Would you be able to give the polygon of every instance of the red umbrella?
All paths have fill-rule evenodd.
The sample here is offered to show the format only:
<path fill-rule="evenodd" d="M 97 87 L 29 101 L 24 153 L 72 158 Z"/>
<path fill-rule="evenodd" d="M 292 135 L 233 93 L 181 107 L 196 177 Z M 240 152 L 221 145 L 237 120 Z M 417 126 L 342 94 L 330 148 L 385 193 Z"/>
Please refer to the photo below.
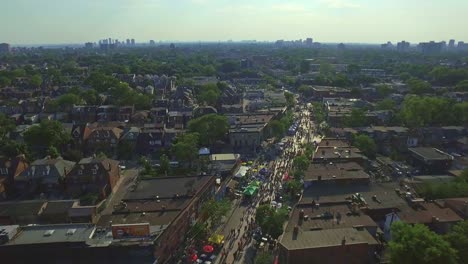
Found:
<path fill-rule="evenodd" d="M 214 251 L 214 250 L 213 246 L 209 245 L 205 245 L 203 248 L 203 251 L 207 253 L 210 253 Z"/>
<path fill-rule="evenodd" d="M 192 254 L 191 259 L 191 261 L 196 261 L 198 258 L 197 254 Z"/>

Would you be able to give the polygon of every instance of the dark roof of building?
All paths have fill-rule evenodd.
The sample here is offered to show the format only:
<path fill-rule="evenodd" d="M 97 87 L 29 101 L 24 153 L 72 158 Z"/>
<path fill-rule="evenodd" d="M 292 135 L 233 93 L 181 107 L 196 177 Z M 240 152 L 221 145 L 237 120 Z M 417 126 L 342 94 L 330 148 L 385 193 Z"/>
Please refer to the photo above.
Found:
<path fill-rule="evenodd" d="M 453 160 L 453 156 L 449 155 L 449 154 L 435 148 L 425 147 L 418 147 L 416 148 L 409 148 L 408 150 L 418 157 L 422 159 L 427 161 L 430 160 Z"/>
<path fill-rule="evenodd" d="M 76 162 L 64 160 L 60 157 L 56 159 L 47 158 L 36 160 L 32 163 L 28 169 L 22 172 L 19 176 L 14 179 L 17 180 L 27 180 L 33 178 L 51 178 L 56 179 L 65 177 L 66 173 L 70 172 L 74 166 Z"/>
<path fill-rule="evenodd" d="M 350 145 L 345 140 L 336 138 L 325 138 L 321 140 L 321 142 L 317 145 L 320 147 L 339 147 L 341 148 L 346 147 L 350 147 Z"/>
<path fill-rule="evenodd" d="M 321 181 L 332 180 L 357 179 L 369 179 L 370 177 L 364 170 L 360 165 L 354 162 L 346 162 L 340 163 L 334 162 L 336 163 L 314 163 L 310 164 L 305 174 L 304 179 L 306 181 L 315 181 L 319 180 L 319 176 Z"/>
<path fill-rule="evenodd" d="M 44 206 L 46 201 L 42 200 L 30 200 L 26 201 L 14 201 L 4 202 L 0 203 L 0 216 L 12 217 L 23 216 L 37 216 L 41 211 Z"/>
<path fill-rule="evenodd" d="M 464 218 L 468 218 L 468 197 L 464 197 L 460 198 L 450 198 L 438 200 L 436 202 L 450 208 L 456 212 L 461 216 Z"/>
<path fill-rule="evenodd" d="M 363 184 L 343 185 L 338 188 L 333 185 L 325 185 L 315 186 L 313 185 L 306 190 L 300 203 L 310 203 L 313 201 L 322 205 L 333 203 L 341 203 L 345 201 L 351 201 L 351 196 L 354 194 L 359 193 L 365 201 L 365 205 L 360 207 L 365 207 L 369 209 L 398 209 L 408 207 L 407 202 L 397 194 L 396 190 L 401 188 L 397 183 L 374 183 L 372 184 Z M 374 194 L 378 201 L 373 200 Z"/>
<path fill-rule="evenodd" d="M 340 228 L 336 229 L 309 231 L 304 232 L 300 230 L 296 236 L 293 231 L 284 233 L 280 241 L 280 244 L 289 250 L 295 250 L 313 248 L 319 248 L 332 247 L 342 245 L 344 237 L 345 239 L 345 244 L 351 245 L 356 244 L 363 244 L 376 245 L 378 243 L 366 229 L 360 230 L 353 228 Z"/>
<path fill-rule="evenodd" d="M 294 226 L 298 226 L 300 230 L 305 231 L 316 230 L 320 230 L 342 228 L 362 226 L 363 227 L 377 227 L 377 224 L 368 216 L 359 211 L 358 207 L 353 208 L 350 202 L 345 202 L 347 203 L 324 205 L 317 206 L 312 203 L 308 204 L 299 204 L 293 211 L 289 222 L 286 231 L 293 231 Z M 304 218 L 299 217 L 302 211 L 304 214 Z"/>
<path fill-rule="evenodd" d="M 456 222 L 464 220 L 451 209 L 447 207 L 443 207 L 441 204 L 433 203 L 423 203 L 415 208 L 407 208 L 397 213 L 399 218 L 403 221 L 407 223 L 414 224 L 427 224 L 435 222 Z"/>
<path fill-rule="evenodd" d="M 155 199 L 159 196 L 160 199 L 167 198 L 172 198 L 177 195 L 181 197 L 187 195 L 192 196 L 200 190 L 204 186 L 214 177 L 212 176 L 190 176 L 188 177 L 164 177 L 148 180 L 144 180 L 140 181 L 134 191 L 130 192 L 125 196 L 124 200 L 147 199 Z"/>
<path fill-rule="evenodd" d="M 58 200 L 54 201 L 47 201 L 46 205 L 41 214 L 41 216 L 53 215 L 62 214 L 67 214 L 69 209 L 71 208 L 76 201 L 74 200 Z"/>
<path fill-rule="evenodd" d="M 150 223 L 151 226 L 164 225 L 168 225 L 179 215 L 180 211 L 164 211 L 166 212 L 141 213 L 128 213 L 122 214 L 102 215 L 96 225 L 102 227 L 109 227 L 111 220 L 113 224 L 123 224 L 146 223 Z"/>

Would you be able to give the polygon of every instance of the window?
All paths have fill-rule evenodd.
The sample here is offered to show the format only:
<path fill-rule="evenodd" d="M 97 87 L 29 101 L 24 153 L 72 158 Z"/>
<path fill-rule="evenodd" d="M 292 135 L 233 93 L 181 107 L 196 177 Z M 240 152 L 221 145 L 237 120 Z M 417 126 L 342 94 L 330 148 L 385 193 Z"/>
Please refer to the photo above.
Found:
<path fill-rule="evenodd" d="M 95 176 L 97 173 L 97 169 L 92 169 L 92 172 Z"/>
<path fill-rule="evenodd" d="M 83 175 L 83 171 L 82 170 L 78 170 L 78 175 Z"/>

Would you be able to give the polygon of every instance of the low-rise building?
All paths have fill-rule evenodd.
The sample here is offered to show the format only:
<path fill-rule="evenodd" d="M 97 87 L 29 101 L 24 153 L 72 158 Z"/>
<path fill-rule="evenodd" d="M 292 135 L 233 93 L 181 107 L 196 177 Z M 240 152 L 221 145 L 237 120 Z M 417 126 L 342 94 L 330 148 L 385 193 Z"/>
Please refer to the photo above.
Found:
<path fill-rule="evenodd" d="M 360 165 L 354 162 L 338 162 L 334 163 L 333 162 L 329 163 L 314 163 L 310 164 L 304 176 L 304 185 L 306 189 L 309 185 L 319 184 L 366 184 L 370 182 L 370 176 L 364 170 Z"/>
<path fill-rule="evenodd" d="M 411 161 L 413 166 L 420 169 L 421 173 L 431 174 L 445 173 L 450 167 L 454 159 L 452 155 L 435 148 L 423 147 L 419 147 L 415 148 L 408 148 L 411 155 Z"/>

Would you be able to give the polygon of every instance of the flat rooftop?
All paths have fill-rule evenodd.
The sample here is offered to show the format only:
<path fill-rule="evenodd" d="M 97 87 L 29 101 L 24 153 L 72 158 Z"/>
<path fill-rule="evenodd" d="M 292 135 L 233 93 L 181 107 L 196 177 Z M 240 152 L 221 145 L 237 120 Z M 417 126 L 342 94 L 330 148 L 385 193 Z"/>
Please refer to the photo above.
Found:
<path fill-rule="evenodd" d="M 358 208 L 354 213 L 353 211 L 351 203 L 347 203 L 324 205 L 317 206 L 313 203 L 305 204 L 302 203 L 295 207 L 291 215 L 290 220 L 286 229 L 286 232 L 293 231 L 294 226 L 298 226 L 300 230 L 304 231 L 321 230 L 342 228 L 355 227 L 370 227 L 377 228 L 377 224 L 368 216 L 359 211 Z M 302 211 L 305 217 L 301 220 L 300 215 Z"/>
<path fill-rule="evenodd" d="M 6 245 L 16 245 L 39 244 L 64 243 L 84 243 L 90 239 L 95 230 L 95 226 L 91 224 L 60 224 L 56 225 L 47 225 L 27 226 L 21 227 L 21 230 L 14 239 L 7 243 Z"/>
<path fill-rule="evenodd" d="M 165 177 L 157 178 L 149 180 L 141 180 L 133 191 L 128 192 L 123 200 L 155 199 L 161 198 L 172 198 L 177 195 L 182 196 L 193 196 L 214 177 L 212 176 L 190 176 L 188 177 Z"/>
<path fill-rule="evenodd" d="M 345 180 L 347 179 L 351 180 L 356 179 L 369 179 L 370 177 L 364 170 L 360 165 L 354 162 L 346 162 L 340 163 L 336 162 L 334 163 L 314 163 L 310 164 L 305 174 L 304 179 L 306 181 L 315 181 L 322 180 L 320 181 L 335 180 Z"/>
<path fill-rule="evenodd" d="M 97 224 L 96 225 L 100 227 L 110 227 L 110 221 L 112 221 L 112 224 L 127 224 L 144 223 L 148 223 L 152 226 L 168 225 L 179 215 L 180 211 L 166 211 L 164 212 L 149 212 L 144 214 L 142 213 L 125 213 L 119 214 L 105 215 L 101 216 Z"/>
<path fill-rule="evenodd" d="M 354 147 L 319 147 L 317 150 L 313 159 L 314 163 L 316 161 L 321 161 L 325 159 L 328 160 L 338 159 L 359 158 L 364 158 L 364 157 L 359 149 Z"/>
<path fill-rule="evenodd" d="M 421 159 L 425 161 L 431 161 L 429 160 L 435 161 L 454 160 L 453 156 L 449 155 L 449 154 L 435 148 L 425 147 L 418 147 L 416 148 L 409 148 L 408 150 L 419 159 Z"/>
<path fill-rule="evenodd" d="M 354 228 L 336 228 L 338 229 L 333 229 L 310 231 L 299 231 L 296 236 L 293 232 L 285 232 L 280 240 L 280 244 L 289 250 L 295 250 L 313 248 L 320 248 L 342 246 L 343 238 L 347 239 L 345 243 L 349 245 L 360 244 L 377 245 L 378 243 L 367 230 L 363 229 L 359 230 Z"/>
<path fill-rule="evenodd" d="M 305 204 L 315 202 L 321 205 L 341 203 L 346 201 L 350 202 L 353 194 L 359 193 L 365 201 L 365 206 L 361 206 L 372 210 L 375 209 L 382 209 L 403 208 L 408 207 L 407 202 L 397 194 L 396 189 L 403 189 L 396 183 L 373 183 L 369 184 L 364 184 L 342 185 L 338 188 L 334 185 L 313 185 L 304 191 L 303 198 L 300 202 Z M 373 200 L 374 194 L 378 201 Z"/>

